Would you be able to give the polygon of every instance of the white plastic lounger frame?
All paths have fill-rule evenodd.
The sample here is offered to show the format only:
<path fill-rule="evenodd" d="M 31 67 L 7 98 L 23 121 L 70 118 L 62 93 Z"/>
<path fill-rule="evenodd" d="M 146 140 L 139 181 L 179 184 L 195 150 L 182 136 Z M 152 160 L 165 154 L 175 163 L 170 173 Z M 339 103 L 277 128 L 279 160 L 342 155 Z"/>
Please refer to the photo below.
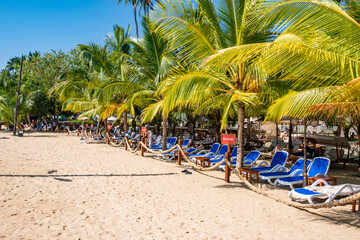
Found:
<path fill-rule="evenodd" d="M 322 176 L 326 175 L 330 166 L 330 161 L 328 158 L 322 157 L 316 157 L 311 163 L 309 167 L 308 168 L 308 177 L 311 177 Z M 286 177 L 277 179 L 274 183 L 274 186 L 290 186 L 291 189 L 295 189 L 294 186 L 294 185 L 301 184 L 303 183 L 303 179 L 298 179 L 298 176 L 294 176 L 292 177 Z M 316 172 L 316 174 L 312 174 L 310 173 L 314 170 L 312 168 L 315 166 L 315 169 L 318 171 L 320 170 L 316 168 L 319 165 L 314 165 L 316 161 L 320 161 L 321 159 L 327 161 L 326 164 L 326 169 L 322 169 L 325 170 L 322 172 Z"/>
<path fill-rule="evenodd" d="M 313 199 L 316 198 L 320 198 L 327 197 L 325 203 L 331 202 L 338 196 L 348 196 L 360 192 L 360 185 L 350 184 L 345 184 L 332 186 L 328 184 L 325 180 L 321 179 L 315 181 L 312 185 L 304 188 L 296 189 L 291 190 L 288 195 L 292 200 L 307 200 L 310 204 L 314 204 Z M 325 186 L 317 186 L 321 184 Z"/>
<path fill-rule="evenodd" d="M 272 160 L 271 159 L 270 165 L 267 161 L 263 161 L 258 164 L 254 167 L 256 170 L 258 170 L 262 173 L 271 172 L 277 172 L 281 170 L 279 169 L 285 168 L 284 172 L 285 170 L 286 172 L 286 168 L 284 166 L 286 163 L 289 157 L 288 152 L 279 150 L 280 151 L 275 152 L 275 153 Z M 265 170 L 256 169 L 256 168 L 264 167 L 265 168 L 270 168 L 272 163 L 273 163 L 275 157 L 277 153 L 281 153 L 286 154 L 286 158 L 283 164 L 277 164 L 270 169 L 269 170 Z"/>

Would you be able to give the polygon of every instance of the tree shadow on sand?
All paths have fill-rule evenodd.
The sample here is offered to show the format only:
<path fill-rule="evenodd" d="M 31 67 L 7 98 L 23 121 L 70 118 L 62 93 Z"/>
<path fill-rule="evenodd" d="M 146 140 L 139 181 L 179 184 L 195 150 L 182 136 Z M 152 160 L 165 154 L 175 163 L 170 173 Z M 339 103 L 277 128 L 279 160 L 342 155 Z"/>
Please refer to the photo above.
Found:
<path fill-rule="evenodd" d="M 38 174 L 39 175 L 31 174 L 28 175 L 24 174 L 20 174 L 16 175 L 10 174 L 0 175 L 0 177 L 12 177 L 17 178 L 15 177 L 24 178 L 45 178 L 49 177 L 54 178 L 60 178 L 79 177 L 152 177 L 161 176 L 174 175 L 178 175 L 178 173 L 149 173 L 145 174 L 60 174 L 50 174 L 52 175 L 42 174 L 44 175 Z"/>

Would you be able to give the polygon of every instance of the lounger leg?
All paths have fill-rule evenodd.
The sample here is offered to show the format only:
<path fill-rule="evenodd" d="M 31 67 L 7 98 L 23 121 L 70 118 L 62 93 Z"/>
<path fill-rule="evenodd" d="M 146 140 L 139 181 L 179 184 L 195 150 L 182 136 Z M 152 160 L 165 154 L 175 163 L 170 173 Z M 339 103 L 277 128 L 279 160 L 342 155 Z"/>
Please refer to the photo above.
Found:
<path fill-rule="evenodd" d="M 356 209 L 356 200 L 354 200 L 352 204 L 352 212 L 355 213 Z"/>

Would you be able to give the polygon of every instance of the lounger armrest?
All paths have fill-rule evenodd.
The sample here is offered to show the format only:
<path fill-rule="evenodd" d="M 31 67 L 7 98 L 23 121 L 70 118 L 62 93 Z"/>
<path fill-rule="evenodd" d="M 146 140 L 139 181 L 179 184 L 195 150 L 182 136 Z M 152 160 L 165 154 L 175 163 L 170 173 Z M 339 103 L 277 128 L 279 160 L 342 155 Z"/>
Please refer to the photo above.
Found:
<path fill-rule="evenodd" d="M 204 157 L 211 158 L 215 157 L 213 153 L 206 153 L 204 156 Z"/>
<path fill-rule="evenodd" d="M 195 154 L 206 154 L 208 152 L 206 150 L 202 150 L 199 152 Z"/>
<path fill-rule="evenodd" d="M 326 181 L 322 179 L 318 179 L 318 180 L 311 184 L 311 187 L 316 187 L 321 185 L 326 186 L 330 185 L 326 182 Z"/>
<path fill-rule="evenodd" d="M 284 166 L 279 164 L 277 165 L 276 165 L 268 172 L 277 172 L 279 168 L 280 169 L 282 169 L 280 168 Z"/>
<path fill-rule="evenodd" d="M 352 193 L 353 195 L 354 191 L 353 187 L 349 184 L 345 184 L 337 190 L 332 194 L 331 195 L 329 198 L 326 202 L 332 201 L 335 197 L 336 199 L 336 196 L 340 194 L 344 189 L 349 188 L 350 192 L 351 195 Z"/>
<path fill-rule="evenodd" d="M 281 165 L 276 165 L 272 170 L 271 168 L 271 172 L 284 172 L 288 170 L 287 168 Z"/>
<path fill-rule="evenodd" d="M 237 158 L 238 157 L 234 156 L 230 158 L 230 162 L 233 162 L 237 160 Z M 245 160 L 244 163 L 244 165 L 246 161 L 247 161 L 249 160 Z"/>
<path fill-rule="evenodd" d="M 292 176 L 299 176 L 303 174 L 303 170 L 299 169 L 298 169 L 294 171 L 289 175 Z"/>
<path fill-rule="evenodd" d="M 314 176 L 316 177 L 325 177 L 325 175 L 321 173 L 319 173 Z"/>
<path fill-rule="evenodd" d="M 264 164 L 266 166 L 264 167 L 269 167 L 269 166 L 268 162 L 264 161 L 263 161 L 261 162 L 255 166 L 258 167 L 262 167 L 260 166 Z"/>
<path fill-rule="evenodd" d="M 226 156 L 222 154 L 220 155 L 218 155 L 213 158 L 215 159 L 222 159 Z"/>

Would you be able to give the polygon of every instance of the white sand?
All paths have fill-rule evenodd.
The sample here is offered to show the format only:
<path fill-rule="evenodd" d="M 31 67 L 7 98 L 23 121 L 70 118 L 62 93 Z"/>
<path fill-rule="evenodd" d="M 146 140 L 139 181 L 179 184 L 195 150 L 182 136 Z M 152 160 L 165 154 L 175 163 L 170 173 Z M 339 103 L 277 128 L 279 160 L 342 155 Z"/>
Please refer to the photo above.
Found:
<path fill-rule="evenodd" d="M 180 171 L 189 165 L 180 166 L 148 157 L 143 158 L 121 149 L 99 144 L 80 144 L 79 137 L 48 133 L 33 133 L 22 138 L 12 136 L 8 133 L 1 132 L 0 137 L 9 137 L 9 139 L 0 139 L 0 238 L 9 239 L 290 239 L 360 239 L 360 213 L 352 214 L 350 205 L 333 208 L 307 211 L 292 208 L 254 193 L 239 183 L 226 184 L 220 171 L 201 173 L 188 169 L 194 174 L 186 175 Z M 287 190 L 271 190 L 286 198 Z M 52 169 L 58 172 L 48 174 Z M 236 180 L 234 175 L 231 180 Z"/>

